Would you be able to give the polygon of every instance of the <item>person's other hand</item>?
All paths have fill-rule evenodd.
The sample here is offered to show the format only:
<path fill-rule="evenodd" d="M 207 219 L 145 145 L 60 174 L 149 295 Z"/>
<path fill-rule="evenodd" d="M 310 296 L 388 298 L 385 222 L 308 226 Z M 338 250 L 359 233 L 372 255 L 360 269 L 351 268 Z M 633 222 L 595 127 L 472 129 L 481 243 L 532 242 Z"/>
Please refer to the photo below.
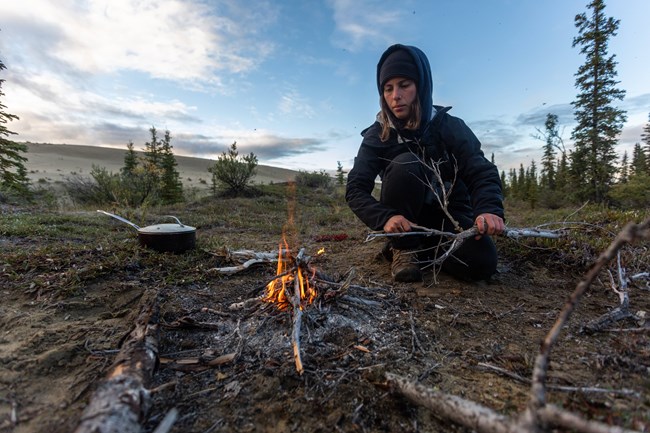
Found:
<path fill-rule="evenodd" d="M 402 215 L 395 215 L 390 218 L 385 224 L 383 228 L 385 233 L 398 233 L 407 232 L 411 230 L 411 226 L 415 224 L 411 222 Z"/>
<path fill-rule="evenodd" d="M 475 223 L 476 226 L 480 235 L 475 237 L 475 239 L 480 239 L 481 235 L 497 235 L 502 233 L 505 229 L 505 224 L 502 218 L 496 215 L 488 213 L 484 213 L 476 217 Z"/>

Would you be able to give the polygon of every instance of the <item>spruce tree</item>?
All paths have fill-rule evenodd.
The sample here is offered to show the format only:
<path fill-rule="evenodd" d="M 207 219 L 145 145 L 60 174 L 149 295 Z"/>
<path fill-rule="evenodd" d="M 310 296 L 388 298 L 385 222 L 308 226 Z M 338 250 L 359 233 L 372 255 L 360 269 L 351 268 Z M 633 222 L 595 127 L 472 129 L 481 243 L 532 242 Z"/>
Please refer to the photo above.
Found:
<path fill-rule="evenodd" d="M 212 189 L 215 194 L 218 194 L 220 185 L 226 192 L 224 193 L 235 196 L 245 194 L 249 183 L 255 175 L 258 163 L 257 156 L 252 153 L 240 157 L 235 140 L 228 150 L 220 155 L 214 165 L 208 169 L 212 176 Z"/>
<path fill-rule="evenodd" d="M 160 196 L 163 203 L 168 204 L 176 203 L 183 200 L 183 194 L 182 183 L 180 179 L 180 175 L 176 168 L 178 165 L 172 150 L 170 131 L 166 129 L 164 137 L 160 146 L 161 187 Z"/>
<path fill-rule="evenodd" d="M 160 180 L 162 172 L 160 167 L 161 163 L 161 156 L 160 143 L 157 136 L 157 129 L 153 126 L 149 129 L 151 136 L 151 141 L 145 143 L 144 156 L 142 167 L 143 171 L 142 177 L 143 187 L 149 200 L 154 202 L 159 199 L 160 187 Z"/>
<path fill-rule="evenodd" d="M 625 150 L 623 156 L 621 160 L 621 165 L 619 178 L 619 182 L 622 183 L 627 183 L 627 182 L 629 178 L 629 171 L 628 154 Z"/>
<path fill-rule="evenodd" d="M 646 158 L 646 171 L 650 176 L 650 113 L 649 115 L 649 119 L 645 126 L 644 125 L 643 133 L 641 137 L 644 144 L 643 150 L 645 154 Z"/>
<path fill-rule="evenodd" d="M 26 197 L 29 193 L 29 181 L 24 163 L 28 160 L 23 154 L 27 152 L 27 146 L 22 143 L 18 143 L 6 138 L 17 133 L 8 129 L 5 124 L 11 121 L 18 119 L 18 116 L 4 112 L 6 106 L 1 102 L 4 95 L 2 88 L 2 84 L 5 80 L 0 78 L 0 189 L 5 189 Z M 7 68 L 0 59 L 0 71 Z"/>
<path fill-rule="evenodd" d="M 537 203 L 538 199 L 538 192 L 537 171 L 537 167 L 534 159 L 533 161 L 532 159 L 530 167 L 526 171 L 526 194 L 525 199 L 530 203 L 531 209 L 534 209 Z"/>
<path fill-rule="evenodd" d="M 518 187 L 516 195 L 517 198 L 525 200 L 527 192 L 527 183 L 526 172 L 522 162 L 520 165 L 517 179 L 517 183 Z"/>
<path fill-rule="evenodd" d="M 337 161 L 336 180 L 338 185 L 344 185 L 345 183 L 345 176 L 346 172 L 343 169 L 343 167 L 340 161 Z"/>
<path fill-rule="evenodd" d="M 647 174 L 647 170 L 648 164 L 647 157 L 640 143 L 636 143 L 634 147 L 633 152 L 632 160 L 630 166 L 630 176 L 637 175 Z"/>
<path fill-rule="evenodd" d="M 541 137 L 545 142 L 541 165 L 541 186 L 546 189 L 555 190 L 556 184 L 557 169 L 556 150 L 560 150 L 564 154 L 564 149 L 558 126 L 558 116 L 548 112 L 545 123 L 545 129 Z"/>
<path fill-rule="evenodd" d="M 617 158 L 614 147 L 626 118 L 625 111 L 617 108 L 612 105 L 615 100 L 622 100 L 625 94 L 624 90 L 617 89 L 615 55 L 608 55 L 608 40 L 616 35 L 620 21 L 604 15 L 605 4 L 603 0 L 593 0 L 587 7 L 592 10 L 590 16 L 584 13 L 575 16 L 575 24 L 580 34 L 573 41 L 573 47 L 580 46 L 580 54 L 585 54 L 586 60 L 579 68 L 576 74 L 576 83 L 579 93 L 572 103 L 577 124 L 572 133 L 575 146 L 571 162 L 571 173 L 580 199 L 587 199 L 603 203 L 616 171 L 615 163 Z"/>
<path fill-rule="evenodd" d="M 121 169 L 122 175 L 127 177 L 133 175 L 138 165 L 138 158 L 136 153 L 134 149 L 134 144 L 131 140 L 127 145 L 127 151 L 124 157 L 124 165 Z"/>
<path fill-rule="evenodd" d="M 564 192 L 568 192 L 570 186 L 569 159 L 566 153 L 567 152 L 563 152 L 557 165 L 556 182 L 556 191 Z"/>

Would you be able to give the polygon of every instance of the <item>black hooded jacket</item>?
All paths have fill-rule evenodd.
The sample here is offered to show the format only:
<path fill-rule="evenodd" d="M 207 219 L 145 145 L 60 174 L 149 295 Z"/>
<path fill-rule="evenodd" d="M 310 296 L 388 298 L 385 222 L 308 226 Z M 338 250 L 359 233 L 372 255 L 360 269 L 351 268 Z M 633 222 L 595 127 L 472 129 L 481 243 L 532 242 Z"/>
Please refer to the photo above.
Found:
<path fill-rule="evenodd" d="M 362 132 L 363 139 L 352 169 L 348 175 L 346 194 L 346 201 L 355 214 L 372 230 L 381 230 L 388 219 L 400 212 L 379 202 L 371 195 L 377 176 L 381 177 L 386 167 L 396 156 L 406 152 L 413 152 L 428 163 L 434 162 L 438 163 L 446 187 L 453 185 L 449 208 L 452 214 L 462 214 L 472 219 L 483 213 L 489 213 L 504 217 L 501 182 L 497 167 L 484 157 L 479 140 L 462 120 L 447 113 L 451 107 L 432 106 L 432 81 L 429 63 L 424 54 L 417 48 L 403 45 L 394 45 L 385 52 L 377 65 L 377 78 L 383 61 L 394 49 L 405 49 L 412 54 L 421 76 L 418 82 L 418 96 L 422 105 L 422 118 L 431 120 L 421 122 L 420 131 L 398 131 L 393 128 L 388 141 L 382 142 L 380 138 L 382 126 L 378 120 Z M 383 93 L 378 79 L 377 83 L 380 97 Z"/>

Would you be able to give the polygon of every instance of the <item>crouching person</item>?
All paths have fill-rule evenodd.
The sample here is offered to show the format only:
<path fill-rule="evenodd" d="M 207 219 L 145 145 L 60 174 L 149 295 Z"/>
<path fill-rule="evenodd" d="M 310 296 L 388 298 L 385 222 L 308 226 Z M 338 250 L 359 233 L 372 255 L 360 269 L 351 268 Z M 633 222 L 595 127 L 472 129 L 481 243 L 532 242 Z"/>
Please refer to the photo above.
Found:
<path fill-rule="evenodd" d="M 462 120 L 448 114 L 450 107 L 433 106 L 432 97 L 432 77 L 429 63 L 425 54 L 416 47 L 397 44 L 388 48 L 378 61 L 376 77 L 381 109 L 374 123 L 362 132 L 363 139 L 347 181 L 346 200 L 351 209 L 370 229 L 393 233 L 409 232 L 416 225 L 452 232 L 456 229 L 436 199 L 436 194 L 442 195 L 442 187 L 433 174 L 433 165 L 439 171 L 445 188 L 451 189 L 447 211 L 463 230 L 476 225 L 481 235 L 465 241 L 462 246 L 443 262 L 442 269 L 458 278 L 469 280 L 487 279 L 496 272 L 497 260 L 496 248 L 490 236 L 504 232 L 504 215 L 500 177 L 496 167 L 484 157 L 479 140 Z M 428 248 L 432 252 L 437 240 L 418 236 L 390 237 L 387 257 L 391 262 L 391 274 L 396 281 L 409 282 L 422 280 L 418 252 Z M 371 195 L 378 175 L 381 180 L 381 193 L 379 201 Z"/>

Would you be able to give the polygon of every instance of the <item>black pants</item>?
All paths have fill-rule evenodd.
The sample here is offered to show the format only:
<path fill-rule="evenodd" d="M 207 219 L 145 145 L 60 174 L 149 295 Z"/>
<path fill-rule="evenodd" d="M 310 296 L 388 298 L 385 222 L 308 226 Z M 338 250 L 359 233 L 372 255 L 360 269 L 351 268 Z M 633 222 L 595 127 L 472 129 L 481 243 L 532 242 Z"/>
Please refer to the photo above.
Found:
<path fill-rule="evenodd" d="M 404 153 L 395 158 L 386 169 L 382 181 L 381 202 L 397 210 L 405 217 L 416 224 L 431 228 L 450 232 L 454 231 L 453 224 L 440 208 L 434 198 L 430 186 L 426 183 L 427 169 L 412 153 Z M 477 240 L 473 238 L 468 239 L 441 265 L 444 271 L 460 279 L 469 280 L 487 279 L 496 272 L 497 260 L 497 250 L 490 236 L 483 236 Z M 424 253 L 433 251 L 441 239 L 437 237 L 404 236 L 391 238 L 391 246 L 396 249 L 425 249 Z M 464 230 L 474 225 L 474 216 L 469 212 L 455 212 L 449 211 Z M 445 250 L 438 250 L 438 255 Z"/>

